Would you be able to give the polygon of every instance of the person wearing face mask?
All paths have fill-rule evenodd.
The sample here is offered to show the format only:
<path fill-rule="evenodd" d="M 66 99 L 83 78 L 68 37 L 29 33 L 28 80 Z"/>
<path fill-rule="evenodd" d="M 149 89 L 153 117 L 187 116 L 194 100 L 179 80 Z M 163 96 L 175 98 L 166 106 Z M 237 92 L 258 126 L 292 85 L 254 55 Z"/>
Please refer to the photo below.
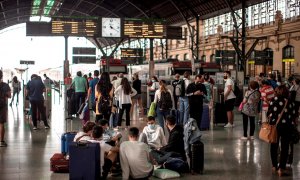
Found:
<path fill-rule="evenodd" d="M 187 88 L 186 93 L 189 98 L 190 114 L 190 118 L 192 118 L 196 120 L 199 129 L 200 127 L 202 118 L 203 106 L 203 102 L 204 96 L 202 95 L 207 95 L 206 86 L 201 83 L 202 79 L 202 75 L 197 75 L 195 78 L 195 79 L 194 83 L 191 83 Z"/>
<path fill-rule="evenodd" d="M 154 96 L 157 89 L 159 89 L 159 84 L 158 80 L 156 76 L 153 76 L 151 79 L 152 84 L 150 88 L 149 89 L 149 93 L 151 102 L 155 101 L 154 100 Z"/>
<path fill-rule="evenodd" d="M 224 79 L 226 82 L 225 81 L 224 94 L 225 108 L 227 113 L 228 123 L 223 127 L 227 128 L 234 127 L 233 120 L 234 120 L 234 116 L 233 111 L 235 99 L 236 97 L 233 91 L 234 91 L 234 84 L 233 80 L 232 80 L 230 75 L 231 75 L 230 71 L 225 71 L 224 74 Z"/>
<path fill-rule="evenodd" d="M 113 146 L 115 146 L 116 142 L 118 142 L 118 140 L 123 136 L 118 132 L 114 131 L 114 130 L 109 128 L 109 124 L 107 120 L 103 119 L 100 122 L 100 126 L 102 127 L 104 132 L 103 133 L 103 141 L 104 141 L 109 144 Z"/>
<path fill-rule="evenodd" d="M 151 149 L 158 149 L 166 145 L 167 145 L 166 139 L 163 131 L 162 127 L 156 124 L 155 119 L 154 117 L 150 116 L 148 117 L 147 126 L 145 126 L 142 133 L 140 134 L 139 141 L 148 144 Z"/>

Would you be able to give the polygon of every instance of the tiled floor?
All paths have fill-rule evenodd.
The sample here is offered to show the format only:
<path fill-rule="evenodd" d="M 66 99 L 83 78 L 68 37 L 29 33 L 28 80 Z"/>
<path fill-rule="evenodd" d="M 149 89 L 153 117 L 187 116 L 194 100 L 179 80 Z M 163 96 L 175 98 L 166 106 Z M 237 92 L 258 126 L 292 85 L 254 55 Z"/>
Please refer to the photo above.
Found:
<path fill-rule="evenodd" d="M 29 179 L 37 180 L 56 179 L 61 180 L 69 178 L 68 174 L 59 174 L 51 172 L 49 166 L 49 160 L 53 153 L 60 151 L 60 135 L 67 130 L 79 130 L 81 125 L 79 120 L 72 120 L 65 121 L 65 117 L 63 107 L 63 103 L 56 101 L 53 107 L 51 121 L 51 130 L 44 130 L 42 123 L 37 131 L 32 130 L 27 120 L 24 119 L 23 110 L 21 106 L 9 108 L 9 121 L 6 128 L 6 136 L 8 147 L 4 148 L 0 148 L 0 180 Z M 228 129 L 221 127 L 214 127 L 208 131 L 204 131 L 202 139 L 205 145 L 205 171 L 203 175 L 185 175 L 180 179 L 218 179 L 222 180 L 227 179 L 259 180 L 276 179 L 300 179 L 300 148 L 299 144 L 295 146 L 294 155 L 294 163 L 292 166 L 292 176 L 281 178 L 271 172 L 271 164 L 269 152 L 269 145 L 257 139 L 253 141 L 243 141 L 239 139 L 242 134 L 242 125 L 241 116 L 237 114 L 235 118 L 236 127 Z M 142 127 L 144 122 L 134 121 L 136 125 Z M 256 132 L 256 138 L 257 134 L 257 127 Z"/>

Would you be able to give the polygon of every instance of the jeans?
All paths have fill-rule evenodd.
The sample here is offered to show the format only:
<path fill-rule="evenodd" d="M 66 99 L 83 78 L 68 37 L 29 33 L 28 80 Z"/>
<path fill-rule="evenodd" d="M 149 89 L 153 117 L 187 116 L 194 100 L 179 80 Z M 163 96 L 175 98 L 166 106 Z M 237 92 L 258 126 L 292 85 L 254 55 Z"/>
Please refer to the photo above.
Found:
<path fill-rule="evenodd" d="M 168 115 L 170 115 L 170 111 L 168 110 L 169 111 L 164 111 L 157 109 L 156 113 L 157 112 L 158 123 L 164 130 L 165 120 Z"/>
<path fill-rule="evenodd" d="M 77 113 L 82 103 L 84 103 L 86 95 L 86 93 L 84 92 L 76 92 L 75 95 L 75 100 L 76 104 L 75 105 L 76 109 L 76 113 Z"/>
<path fill-rule="evenodd" d="M 21 91 L 13 91 L 13 96 L 11 102 L 12 103 L 13 103 L 15 95 L 16 95 L 17 101 L 16 102 L 18 105 L 19 99 L 19 92 Z"/>
<path fill-rule="evenodd" d="M 180 108 L 179 106 L 180 116 L 180 125 L 185 125 L 183 124 L 187 123 L 189 116 L 189 111 L 190 107 L 189 106 L 189 102 L 188 97 L 184 96 L 186 97 L 179 97 L 179 102 Z"/>
<path fill-rule="evenodd" d="M 279 167 L 278 168 L 285 169 L 286 167 L 287 160 L 288 156 L 289 145 L 290 141 L 290 133 L 291 129 L 290 125 L 284 124 L 286 125 L 279 124 L 277 127 L 277 134 L 278 138 L 277 143 L 272 143 L 270 147 L 271 157 L 272 162 L 272 166 L 277 168 L 278 161 L 278 154 L 279 140 L 281 141 L 280 150 L 281 150 L 280 153 Z"/>
<path fill-rule="evenodd" d="M 255 117 L 249 116 L 247 116 L 247 115 L 243 113 L 242 116 L 243 114 L 243 125 L 244 137 L 247 137 L 248 123 L 248 118 L 250 121 L 250 136 L 253 136 L 254 135 L 255 127 Z"/>
<path fill-rule="evenodd" d="M 118 120 L 118 126 L 121 126 L 122 122 L 122 117 L 124 113 L 125 110 L 126 112 L 126 126 L 130 126 L 130 114 L 131 104 L 122 104 L 122 108 L 120 110 Z"/>
<path fill-rule="evenodd" d="M 49 126 L 46 118 L 46 109 L 44 105 L 44 100 L 38 100 L 40 101 L 32 100 L 29 102 L 31 103 L 32 115 L 31 114 L 34 127 L 37 127 L 37 113 L 40 113 L 41 119 L 42 120 L 43 120 L 45 126 Z"/>

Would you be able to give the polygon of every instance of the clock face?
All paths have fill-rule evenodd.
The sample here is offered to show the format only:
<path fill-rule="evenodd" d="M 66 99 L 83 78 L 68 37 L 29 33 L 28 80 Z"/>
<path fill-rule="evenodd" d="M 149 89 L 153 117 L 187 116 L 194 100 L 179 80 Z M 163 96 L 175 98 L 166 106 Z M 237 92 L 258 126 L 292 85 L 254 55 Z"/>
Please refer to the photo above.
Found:
<path fill-rule="evenodd" d="M 102 18 L 102 37 L 121 37 L 121 19 L 119 18 Z"/>

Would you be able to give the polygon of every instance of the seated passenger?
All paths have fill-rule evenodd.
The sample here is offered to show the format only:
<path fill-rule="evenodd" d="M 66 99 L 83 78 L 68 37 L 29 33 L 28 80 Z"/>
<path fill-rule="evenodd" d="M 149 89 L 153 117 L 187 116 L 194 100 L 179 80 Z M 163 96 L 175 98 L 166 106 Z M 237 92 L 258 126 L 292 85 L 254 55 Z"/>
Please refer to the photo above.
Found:
<path fill-rule="evenodd" d="M 100 164 L 102 176 L 102 179 L 106 179 L 107 176 L 111 168 L 114 161 L 116 160 L 117 154 L 119 152 L 119 148 L 117 147 L 113 147 L 103 141 L 102 137 L 103 135 L 103 128 L 100 126 L 96 126 L 98 125 L 94 126 L 92 133 L 92 140 L 89 140 L 89 142 L 95 143 L 99 143 L 100 145 Z"/>
<path fill-rule="evenodd" d="M 170 133 L 169 136 L 168 144 L 167 145 L 160 148 L 160 151 L 169 152 L 175 152 L 180 154 L 185 161 L 186 157 L 184 147 L 184 143 L 183 136 L 184 138 L 183 130 L 182 126 L 176 124 L 176 118 L 173 116 L 167 116 L 166 121 L 166 125 L 169 130 Z"/>
<path fill-rule="evenodd" d="M 150 161 L 149 149 L 147 145 L 145 143 L 141 142 L 138 141 L 139 131 L 136 127 L 131 127 L 128 132 L 129 140 L 124 142 L 120 145 L 120 159 L 122 170 L 122 179 L 147 179 L 152 176 L 153 168 L 153 166 Z"/>
<path fill-rule="evenodd" d="M 167 145 L 166 139 L 163 131 L 162 127 L 156 124 L 155 119 L 154 117 L 150 116 L 148 118 L 147 126 L 145 126 L 142 133 L 140 134 L 139 141 L 147 144 L 153 149 L 158 149 L 166 145 Z"/>
<path fill-rule="evenodd" d="M 103 135 L 103 141 L 108 142 L 112 142 L 111 146 L 112 145 L 114 145 L 119 139 L 120 138 L 122 137 L 120 133 L 113 130 L 114 129 L 109 129 L 109 124 L 107 120 L 103 119 L 100 121 L 100 125 L 103 129 L 104 130 Z"/>
<path fill-rule="evenodd" d="M 93 122 L 87 122 L 83 127 L 83 129 L 82 127 L 83 132 L 78 132 L 74 138 L 74 142 L 82 141 L 86 140 L 90 140 L 91 138 L 92 131 L 94 126 L 95 126 L 95 123 Z"/>

